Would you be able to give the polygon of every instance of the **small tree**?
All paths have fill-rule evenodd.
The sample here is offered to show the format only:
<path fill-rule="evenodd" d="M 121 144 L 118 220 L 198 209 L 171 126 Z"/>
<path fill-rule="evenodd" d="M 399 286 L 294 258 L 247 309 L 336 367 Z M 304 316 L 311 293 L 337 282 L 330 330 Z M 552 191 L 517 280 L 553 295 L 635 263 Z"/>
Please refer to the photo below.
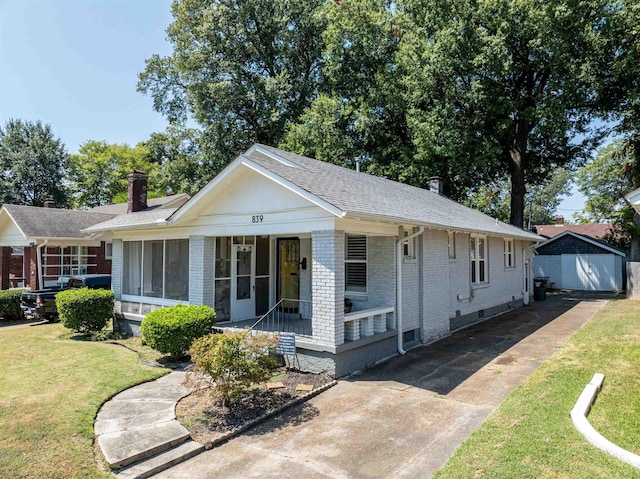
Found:
<path fill-rule="evenodd" d="M 224 407 L 244 389 L 254 384 L 264 382 L 269 379 L 271 373 L 278 365 L 277 360 L 271 354 L 275 349 L 277 338 L 271 335 L 243 332 L 228 334 L 213 334 L 197 339 L 190 348 L 190 354 L 195 367 L 195 373 L 202 373 L 208 377 L 216 393 L 220 395 Z"/>

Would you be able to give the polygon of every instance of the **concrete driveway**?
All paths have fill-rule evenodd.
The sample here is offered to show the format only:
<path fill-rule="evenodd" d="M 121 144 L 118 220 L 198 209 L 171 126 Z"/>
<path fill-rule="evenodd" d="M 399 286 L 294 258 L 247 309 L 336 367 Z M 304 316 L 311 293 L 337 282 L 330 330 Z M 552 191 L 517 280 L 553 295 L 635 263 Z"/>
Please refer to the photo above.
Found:
<path fill-rule="evenodd" d="M 433 345 L 412 350 L 406 356 L 395 358 L 359 376 L 340 381 L 336 386 L 278 418 L 268 421 L 238 437 L 156 476 L 162 478 L 428 478 L 441 467 L 469 435 L 481 425 L 513 390 L 522 383 L 605 304 L 610 295 L 565 294 L 547 296 L 547 300 L 501 316 L 459 332 Z"/>

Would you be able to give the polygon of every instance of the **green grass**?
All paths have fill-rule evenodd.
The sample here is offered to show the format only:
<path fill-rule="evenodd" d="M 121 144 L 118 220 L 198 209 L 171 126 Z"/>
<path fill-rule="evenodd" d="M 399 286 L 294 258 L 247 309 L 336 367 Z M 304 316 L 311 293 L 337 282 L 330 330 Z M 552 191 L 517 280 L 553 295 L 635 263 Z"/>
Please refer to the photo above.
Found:
<path fill-rule="evenodd" d="M 573 427 L 570 417 L 570 412 L 584 387 L 597 371 L 606 375 L 603 387 L 588 417 L 591 423 L 603 436 L 624 448 L 640 455 L 640 312 L 640 301 L 616 300 L 611 302 L 574 335 L 565 345 L 526 382 L 512 394 L 487 422 L 468 439 L 434 478 L 439 479 L 536 478 L 581 478 L 640 478 L 640 471 L 612 457 L 590 445 Z"/>
<path fill-rule="evenodd" d="M 139 364 L 136 354 L 119 346 L 76 339 L 58 323 L 0 331 L 0 478 L 87 478 L 110 477 L 97 463 L 94 448 L 93 421 L 102 403 L 118 392 L 132 385 L 159 377 L 167 372 L 163 369 L 152 368 Z"/>

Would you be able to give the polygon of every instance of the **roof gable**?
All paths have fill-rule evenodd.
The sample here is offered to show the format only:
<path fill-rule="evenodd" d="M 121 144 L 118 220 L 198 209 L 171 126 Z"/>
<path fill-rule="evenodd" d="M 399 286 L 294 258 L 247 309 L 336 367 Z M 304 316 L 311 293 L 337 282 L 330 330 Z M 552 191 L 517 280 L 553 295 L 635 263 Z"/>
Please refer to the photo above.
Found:
<path fill-rule="evenodd" d="M 546 254 L 545 250 L 548 250 L 551 245 L 556 244 L 561 244 L 559 245 L 568 244 L 566 239 L 571 239 L 575 241 L 586 243 L 598 250 L 618 255 L 623 257 L 627 256 L 625 252 L 619 249 L 596 240 L 588 236 L 578 234 L 571 231 L 567 231 L 555 236 L 543 243 L 534 246 L 534 249 L 540 254 Z"/>

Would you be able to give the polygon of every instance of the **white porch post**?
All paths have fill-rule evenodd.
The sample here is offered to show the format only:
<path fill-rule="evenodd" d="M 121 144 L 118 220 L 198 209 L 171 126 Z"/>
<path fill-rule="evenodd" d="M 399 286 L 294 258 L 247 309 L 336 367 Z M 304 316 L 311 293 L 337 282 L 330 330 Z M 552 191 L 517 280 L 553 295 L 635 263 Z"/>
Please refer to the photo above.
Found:
<path fill-rule="evenodd" d="M 196 305 L 205 305 L 214 307 L 214 239 L 200 235 L 198 236 L 190 236 L 189 269 L 189 303 Z"/>
<path fill-rule="evenodd" d="M 313 336 L 318 342 L 336 346 L 344 343 L 344 231 L 325 230 L 327 231 L 312 231 L 312 318 Z"/>

